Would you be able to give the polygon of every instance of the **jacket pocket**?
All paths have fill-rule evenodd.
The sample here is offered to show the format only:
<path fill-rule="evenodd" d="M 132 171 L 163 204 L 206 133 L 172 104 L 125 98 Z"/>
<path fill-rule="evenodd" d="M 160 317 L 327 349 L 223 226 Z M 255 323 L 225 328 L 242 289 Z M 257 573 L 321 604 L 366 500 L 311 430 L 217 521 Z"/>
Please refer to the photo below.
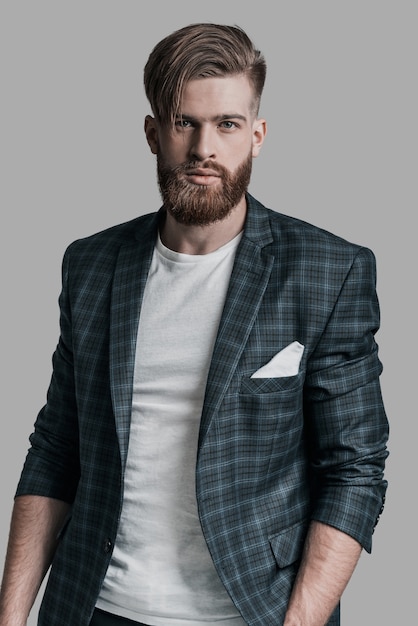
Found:
<path fill-rule="evenodd" d="M 300 559 L 303 549 L 308 527 L 308 523 L 305 519 L 302 523 L 298 523 L 277 534 L 270 536 L 269 541 L 277 564 L 280 569 L 288 566 Z"/>
<path fill-rule="evenodd" d="M 244 377 L 241 379 L 239 393 L 242 394 L 259 394 L 294 392 L 300 389 L 303 385 L 305 376 L 303 371 L 294 376 L 271 378 L 256 378 Z"/>

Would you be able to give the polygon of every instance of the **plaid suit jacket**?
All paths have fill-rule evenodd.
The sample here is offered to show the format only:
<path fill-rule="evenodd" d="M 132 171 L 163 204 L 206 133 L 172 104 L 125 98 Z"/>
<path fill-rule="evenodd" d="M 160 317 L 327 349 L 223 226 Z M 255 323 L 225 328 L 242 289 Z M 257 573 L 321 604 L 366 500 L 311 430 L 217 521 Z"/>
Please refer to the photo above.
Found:
<path fill-rule="evenodd" d="M 356 538 L 370 552 L 371 537 L 383 505 L 386 483 L 383 477 L 388 429 L 379 386 L 380 365 L 374 335 L 379 325 L 373 253 L 310 225 L 267 209 L 249 195 L 247 221 L 237 254 L 210 368 L 202 417 L 196 471 L 198 507 L 202 528 L 217 571 L 245 621 L 252 626 L 278 626 L 283 620 L 309 522 L 315 519 L 334 526 Z M 111 556 L 122 500 L 123 476 L 128 446 L 137 327 L 142 299 L 157 232 L 158 213 L 142 217 L 73 243 L 64 255 L 62 291 L 60 297 L 60 338 L 53 359 L 53 372 L 46 405 L 39 414 L 16 494 L 37 494 L 72 502 L 71 516 L 61 534 L 40 611 L 40 626 L 88 626 Z M 251 375 L 295 339 L 305 346 L 299 374 L 288 378 L 251 379 Z M 328 624 L 339 625 L 338 607 Z"/>

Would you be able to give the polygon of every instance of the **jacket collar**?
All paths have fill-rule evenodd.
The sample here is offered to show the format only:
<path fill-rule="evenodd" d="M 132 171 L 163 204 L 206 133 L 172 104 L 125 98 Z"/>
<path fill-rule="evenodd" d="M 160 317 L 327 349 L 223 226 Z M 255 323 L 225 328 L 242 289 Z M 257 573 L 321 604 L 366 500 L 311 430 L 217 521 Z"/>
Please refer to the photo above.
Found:
<path fill-rule="evenodd" d="M 244 230 L 244 236 L 258 246 L 263 247 L 272 242 L 273 238 L 271 232 L 270 222 L 267 208 L 250 194 L 246 193 L 247 208 L 247 212 Z M 142 245 L 147 242 L 151 241 L 155 243 L 158 233 L 159 226 L 164 218 L 165 210 L 163 206 L 157 212 L 138 218 L 135 233 L 135 239 Z"/>

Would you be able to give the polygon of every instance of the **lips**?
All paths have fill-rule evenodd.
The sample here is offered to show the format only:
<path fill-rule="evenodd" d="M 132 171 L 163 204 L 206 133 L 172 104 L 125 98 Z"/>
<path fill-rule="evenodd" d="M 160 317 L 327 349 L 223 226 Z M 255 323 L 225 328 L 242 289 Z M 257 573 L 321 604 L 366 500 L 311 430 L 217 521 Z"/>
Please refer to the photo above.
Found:
<path fill-rule="evenodd" d="M 186 175 L 189 176 L 203 176 L 220 177 L 219 173 L 215 170 L 208 168 L 194 168 L 196 169 L 191 169 L 186 171 Z"/>
<path fill-rule="evenodd" d="M 198 185 L 205 185 L 207 186 L 218 182 L 221 176 L 217 171 L 210 168 L 196 168 L 192 169 L 186 170 L 185 174 L 187 179 L 192 183 Z"/>

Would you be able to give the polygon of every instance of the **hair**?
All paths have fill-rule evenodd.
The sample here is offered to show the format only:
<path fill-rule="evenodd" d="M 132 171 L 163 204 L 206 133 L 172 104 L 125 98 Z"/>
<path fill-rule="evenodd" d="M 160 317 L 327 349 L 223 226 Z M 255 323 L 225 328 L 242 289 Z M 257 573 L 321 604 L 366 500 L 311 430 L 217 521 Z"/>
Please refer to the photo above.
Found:
<path fill-rule="evenodd" d="M 173 124 L 177 115 L 185 86 L 191 80 L 212 77 L 223 77 L 233 75 L 246 75 L 253 89 L 254 99 L 252 104 L 255 116 L 258 112 L 266 75 L 266 62 L 260 51 L 256 49 L 247 35 L 240 27 L 205 23 L 197 23 L 181 28 L 161 40 L 153 49 L 144 68 L 144 87 L 154 115 L 161 124 Z"/>

